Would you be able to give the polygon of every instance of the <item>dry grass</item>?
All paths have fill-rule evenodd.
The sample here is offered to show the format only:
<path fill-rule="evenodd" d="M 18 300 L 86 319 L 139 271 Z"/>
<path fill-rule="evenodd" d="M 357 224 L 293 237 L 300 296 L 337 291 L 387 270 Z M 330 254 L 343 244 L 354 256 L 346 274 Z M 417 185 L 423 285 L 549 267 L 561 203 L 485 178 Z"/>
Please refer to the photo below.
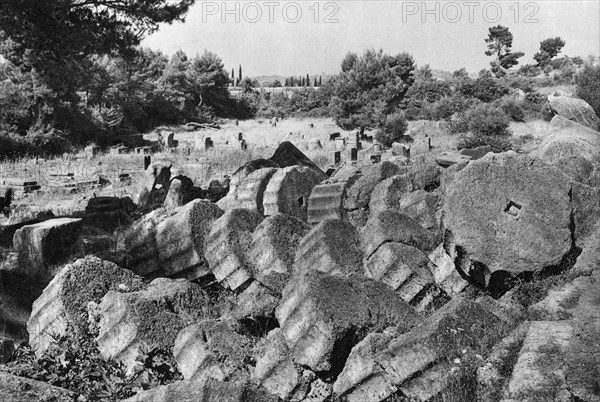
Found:
<path fill-rule="evenodd" d="M 222 124 L 220 130 L 176 131 L 175 137 L 180 146 L 173 152 L 152 154 L 152 161 L 168 160 L 174 165 L 174 174 L 181 174 L 192 178 L 196 186 L 205 187 L 214 179 L 222 180 L 225 175 L 230 175 L 240 166 L 253 159 L 270 157 L 281 142 L 291 141 L 320 167 L 325 171 L 332 161 L 331 153 L 339 146 L 339 141 L 329 141 L 329 135 L 338 131 L 342 137 L 351 138 L 356 134 L 338 128 L 332 119 L 322 118 L 307 119 L 289 119 L 278 122 L 276 127 L 272 127 L 268 120 L 257 120 L 240 121 L 238 127 L 233 120 Z M 87 201 L 94 194 L 112 196 L 133 196 L 141 185 L 143 173 L 143 154 L 129 154 L 117 155 L 109 153 L 91 157 L 83 151 L 47 160 L 21 159 L 0 162 L 0 180 L 11 178 L 38 182 L 43 189 L 32 194 L 18 194 L 15 203 L 17 213 L 11 220 L 33 217 L 40 210 L 50 209 L 57 215 L 68 214 L 84 208 Z M 438 152 L 456 149 L 458 136 L 448 134 L 443 122 L 418 121 L 409 123 L 408 132 L 415 140 L 409 144 L 413 156 L 421 155 L 429 159 Z M 550 130 L 550 124 L 541 120 L 524 123 L 512 123 L 511 128 L 520 148 L 527 152 L 535 149 Z M 80 189 L 65 188 L 65 183 L 76 181 L 97 180 L 101 174 L 113 184 L 100 188 L 85 187 Z M 240 131 L 249 147 L 246 151 L 242 151 L 237 138 Z M 216 147 L 204 151 L 205 137 L 211 137 Z M 118 177 L 121 172 L 131 176 L 131 183 L 120 183 Z M 156 131 L 143 136 L 148 140 L 156 140 Z M 342 160 L 348 160 L 348 148 L 342 151 Z M 310 146 L 317 138 L 323 147 Z M 73 173 L 73 178 L 55 175 Z M 4 191 L 8 183 L 0 186 L 0 191 Z M 433 148 L 429 150 L 429 139 Z"/>

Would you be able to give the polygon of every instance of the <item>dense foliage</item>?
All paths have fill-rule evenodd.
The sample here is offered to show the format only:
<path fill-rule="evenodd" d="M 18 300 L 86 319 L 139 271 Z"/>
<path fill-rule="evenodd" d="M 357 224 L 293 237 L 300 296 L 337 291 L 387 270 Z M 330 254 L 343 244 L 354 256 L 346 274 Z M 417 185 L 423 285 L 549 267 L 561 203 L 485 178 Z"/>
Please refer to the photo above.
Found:
<path fill-rule="evenodd" d="M 405 114 L 402 112 L 397 113 L 386 116 L 385 122 L 381 128 L 376 134 L 376 140 L 384 146 L 389 147 L 395 142 L 402 142 L 405 137 L 404 135 L 408 127 L 408 125 Z"/>
<path fill-rule="evenodd" d="M 600 65 L 595 66 L 588 64 L 586 64 L 581 72 L 577 75 L 576 80 L 577 87 L 576 89 L 578 97 L 590 104 L 598 116 L 600 116 Z"/>
<path fill-rule="evenodd" d="M 358 127 L 363 128 L 377 128 L 383 124 L 387 115 L 394 112 L 399 106 L 406 93 L 414 81 L 413 72 L 415 67 L 413 58 L 405 52 L 394 56 L 387 55 L 381 50 L 370 49 L 360 56 L 348 54 L 342 63 L 342 72 L 331 82 L 333 95 L 331 101 L 332 113 L 338 125 L 350 129 Z"/>
<path fill-rule="evenodd" d="M 57 337 L 53 345 L 38 358 L 27 345 L 22 345 L 16 352 L 16 374 L 70 390 L 79 396 L 79 400 L 91 400 L 118 401 L 132 396 L 141 391 L 172 383 L 183 378 L 178 369 L 171 353 L 143 343 L 139 348 L 135 366 L 130 374 L 126 373 L 124 365 L 113 360 L 102 357 L 95 343 L 93 335 L 88 333 L 73 337 L 69 336 Z"/>

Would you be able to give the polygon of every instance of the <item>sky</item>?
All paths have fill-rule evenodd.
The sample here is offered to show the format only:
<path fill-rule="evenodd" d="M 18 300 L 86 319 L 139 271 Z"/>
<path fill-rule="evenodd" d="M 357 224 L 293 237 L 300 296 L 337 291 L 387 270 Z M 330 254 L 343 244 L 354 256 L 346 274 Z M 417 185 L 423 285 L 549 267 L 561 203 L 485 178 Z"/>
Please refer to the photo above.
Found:
<path fill-rule="evenodd" d="M 540 40 L 560 36 L 566 43 L 561 55 L 586 57 L 591 54 L 597 57 L 600 53 L 600 0 L 526 1 L 505 0 L 487 1 L 460 0 L 456 1 L 362 0 L 316 1 L 312 0 L 220 1 L 203 1 L 197 0 L 184 21 L 164 26 L 144 40 L 143 45 L 171 55 L 179 49 L 192 56 L 208 50 L 219 54 L 228 70 L 242 66 L 244 76 L 279 75 L 283 76 L 311 74 L 337 74 L 344 55 L 349 52 L 361 53 L 368 48 L 382 48 L 386 53 L 395 54 L 405 51 L 412 55 L 419 66 L 428 64 L 435 69 L 454 71 L 462 67 L 473 73 L 488 67 L 492 57 L 485 56 L 486 45 L 484 41 L 491 26 L 506 25 L 514 35 L 513 50 L 526 53 L 519 64 L 534 63 L 533 56 L 539 49 Z"/>

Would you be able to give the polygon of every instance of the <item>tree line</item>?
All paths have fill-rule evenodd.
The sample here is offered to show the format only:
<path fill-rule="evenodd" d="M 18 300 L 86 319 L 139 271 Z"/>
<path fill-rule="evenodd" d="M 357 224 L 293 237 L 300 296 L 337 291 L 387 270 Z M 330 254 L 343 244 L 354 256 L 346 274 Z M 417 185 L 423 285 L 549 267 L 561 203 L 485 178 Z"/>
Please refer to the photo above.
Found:
<path fill-rule="evenodd" d="M 352 129 L 382 128 L 398 121 L 396 114 L 419 117 L 437 101 L 436 110 L 430 111 L 433 116 L 447 116 L 462 100 L 447 101 L 449 96 L 458 93 L 484 101 L 496 98 L 502 87 L 492 80 L 505 77 L 524 54 L 513 50 L 513 35 L 506 26 L 490 27 L 485 54 L 492 57 L 491 67 L 476 80 L 470 80 L 465 69 L 453 73 L 460 84 L 451 92 L 446 84 L 435 82 L 427 68 L 418 68 L 412 56 L 406 53 L 388 55 L 381 50 L 369 49 L 362 54 L 348 53 L 341 62 L 341 72 L 325 82 L 309 75 L 287 78 L 284 83 L 274 81 L 273 86 L 306 87 L 305 91 L 295 91 L 292 95 L 255 92 L 259 82 L 243 75 L 242 66 L 229 72 L 218 55 L 209 51 L 191 57 L 179 50 L 170 58 L 161 52 L 139 47 L 141 40 L 157 29 L 159 24 L 183 20 L 193 0 L 169 0 L 116 2 L 101 0 L 58 0 L 54 1 L 4 0 L 0 3 L 0 52 L 6 60 L 0 67 L 0 156 L 36 152 L 41 149 L 54 153 L 64 151 L 69 144 L 82 145 L 92 142 L 109 143 L 117 134 L 143 132 L 159 125 L 209 121 L 219 117 L 249 118 L 258 115 L 302 113 L 334 117 L 341 127 Z M 534 55 L 537 65 L 522 67 L 520 71 L 529 75 L 549 69 L 565 44 L 560 37 L 542 40 L 539 52 Z M 230 97 L 230 85 L 242 87 L 242 96 Z M 319 87 L 319 91 L 307 90 L 311 87 Z"/>

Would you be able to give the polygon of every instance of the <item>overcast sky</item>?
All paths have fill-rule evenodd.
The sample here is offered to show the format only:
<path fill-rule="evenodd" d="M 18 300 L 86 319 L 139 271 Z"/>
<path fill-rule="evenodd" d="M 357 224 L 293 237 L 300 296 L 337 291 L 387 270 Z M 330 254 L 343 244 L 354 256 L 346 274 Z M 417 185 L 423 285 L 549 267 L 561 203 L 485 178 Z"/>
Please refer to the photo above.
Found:
<path fill-rule="evenodd" d="M 500 24 L 509 27 L 514 36 L 513 51 L 523 51 L 525 55 L 520 64 L 533 63 L 533 55 L 539 48 L 539 42 L 546 38 L 559 36 L 567 42 L 561 54 L 573 57 L 600 54 L 600 0 L 528 1 L 435 1 L 369 0 L 315 1 L 311 0 L 283 1 L 197 1 L 188 14 L 185 22 L 165 25 L 144 41 L 142 45 L 161 50 L 170 55 L 180 49 L 192 56 L 205 50 L 213 51 L 222 58 L 227 69 L 236 68 L 241 63 L 245 76 L 337 73 L 342 59 L 348 51 L 360 53 L 368 47 L 383 48 L 385 52 L 393 54 L 403 51 L 410 53 L 419 65 L 429 64 L 433 68 L 452 71 L 465 66 L 472 73 L 489 67 L 490 58 L 484 55 L 488 27 Z"/>

